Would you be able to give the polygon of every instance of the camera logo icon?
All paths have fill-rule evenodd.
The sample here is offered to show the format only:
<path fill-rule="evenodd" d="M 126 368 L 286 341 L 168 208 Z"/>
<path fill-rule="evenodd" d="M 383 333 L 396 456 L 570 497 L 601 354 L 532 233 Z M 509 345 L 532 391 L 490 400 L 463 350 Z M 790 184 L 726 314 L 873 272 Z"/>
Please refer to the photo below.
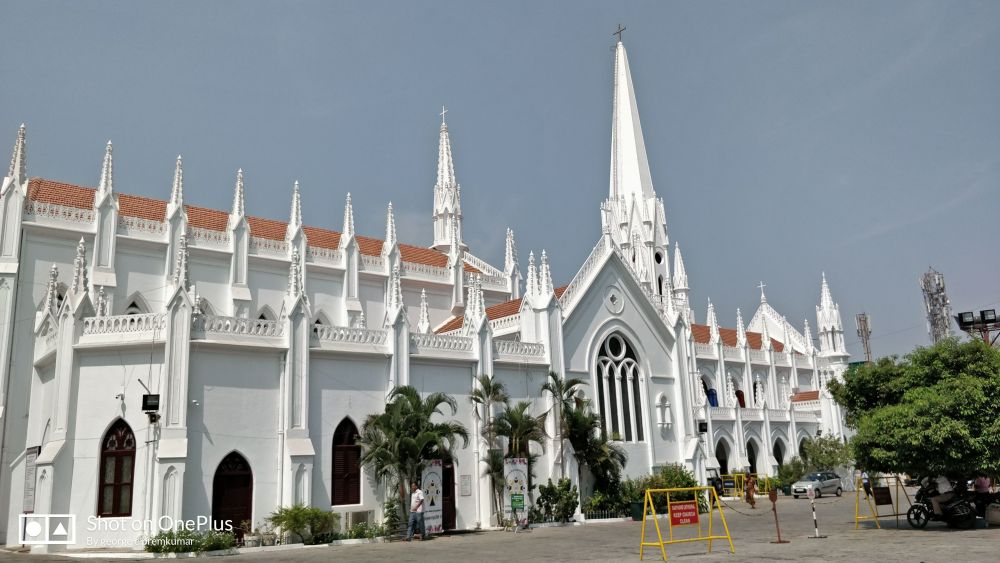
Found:
<path fill-rule="evenodd" d="M 67 514 L 20 514 L 19 540 L 21 544 L 30 545 L 67 545 L 76 543 L 75 534 L 75 515 Z"/>

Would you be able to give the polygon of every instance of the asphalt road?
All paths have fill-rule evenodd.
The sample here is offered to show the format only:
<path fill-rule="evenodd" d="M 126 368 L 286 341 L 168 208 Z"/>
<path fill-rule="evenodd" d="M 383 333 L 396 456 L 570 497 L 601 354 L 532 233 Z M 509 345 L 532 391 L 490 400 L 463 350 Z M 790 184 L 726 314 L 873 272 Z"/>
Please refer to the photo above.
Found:
<path fill-rule="evenodd" d="M 809 500 L 783 497 L 777 502 L 782 534 L 790 543 L 778 545 L 769 542 L 775 539 L 774 518 L 767 499 L 758 500 L 756 511 L 741 502 L 730 501 L 725 513 L 736 551 L 731 555 L 726 541 L 715 541 L 710 555 L 704 542 L 669 545 L 667 551 L 669 558 L 684 561 L 855 561 L 951 563 L 962 562 L 996 562 L 1000 557 L 1000 527 L 961 531 L 949 529 L 934 521 L 924 530 L 912 530 L 903 517 L 897 530 L 893 518 L 883 519 L 883 529 L 876 529 L 872 523 L 862 523 L 860 530 L 854 530 L 854 496 L 817 499 L 816 505 L 822 539 L 810 539 L 814 532 Z M 422 542 L 323 547 L 238 555 L 223 559 L 234 562 L 327 562 L 331 560 L 382 563 L 388 562 L 431 561 L 435 563 L 481 562 L 638 561 L 642 524 L 637 522 L 612 523 L 537 529 L 519 533 L 491 531 L 454 534 Z M 71 558 L 0 553 L 0 561 L 65 562 Z M 676 538 L 691 537 L 698 531 L 693 526 L 675 529 Z M 654 547 L 646 549 L 644 560 L 660 560 L 658 549 Z M 656 538 L 652 522 L 647 524 L 647 538 Z M 721 520 L 716 515 L 714 523 L 716 532 L 720 529 Z"/>

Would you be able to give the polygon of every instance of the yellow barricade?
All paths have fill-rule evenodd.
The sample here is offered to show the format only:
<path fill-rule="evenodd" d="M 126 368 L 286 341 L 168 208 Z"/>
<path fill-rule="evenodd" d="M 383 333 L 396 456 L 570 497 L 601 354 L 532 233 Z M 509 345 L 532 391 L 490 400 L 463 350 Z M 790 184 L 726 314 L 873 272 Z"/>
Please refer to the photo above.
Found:
<path fill-rule="evenodd" d="M 856 481 L 855 520 L 855 530 L 859 529 L 859 522 L 867 520 L 873 520 L 878 528 L 881 529 L 879 518 L 895 517 L 897 529 L 899 525 L 899 516 L 906 516 L 906 512 L 913 503 L 905 489 L 904 480 L 899 475 L 885 475 L 870 479 L 872 494 L 866 494 L 863 488 L 862 478 L 858 477 Z M 879 513 L 878 506 L 890 506 L 890 512 L 884 513 Z M 907 506 L 900 511 L 900 500 L 901 496 L 907 500 Z M 879 481 L 886 481 L 888 485 L 880 485 Z M 867 506 L 867 514 L 862 514 Z M 862 499 L 861 494 L 865 494 L 866 498 Z"/>
<path fill-rule="evenodd" d="M 730 553 L 736 553 L 720 501 L 713 487 L 702 486 L 696 487 L 661 489 L 647 489 L 645 493 L 640 550 L 640 560 L 642 560 L 645 547 L 659 546 L 663 560 L 667 560 L 666 545 L 680 543 L 707 541 L 708 553 L 712 551 L 712 540 L 728 540 Z M 668 540 L 664 541 L 656 511 L 654 495 L 665 494 L 667 503 Z M 674 539 L 674 526 L 698 525 L 698 537 Z M 701 498 L 707 498 L 709 509 L 707 515 L 708 525 L 706 534 L 702 526 L 700 511 L 700 502 Z M 657 536 L 657 542 L 645 542 L 647 518 L 652 518 Z M 717 510 L 726 535 L 713 535 L 714 512 Z M 671 499 L 671 494 L 693 492 L 694 500 L 683 500 Z"/>
<path fill-rule="evenodd" d="M 733 473 L 735 474 L 723 475 L 721 477 L 724 483 L 723 488 L 723 492 L 725 496 L 742 498 L 744 496 L 745 484 L 745 474 L 737 473 Z M 728 482 L 732 482 L 733 486 L 729 487 L 725 485 Z"/>

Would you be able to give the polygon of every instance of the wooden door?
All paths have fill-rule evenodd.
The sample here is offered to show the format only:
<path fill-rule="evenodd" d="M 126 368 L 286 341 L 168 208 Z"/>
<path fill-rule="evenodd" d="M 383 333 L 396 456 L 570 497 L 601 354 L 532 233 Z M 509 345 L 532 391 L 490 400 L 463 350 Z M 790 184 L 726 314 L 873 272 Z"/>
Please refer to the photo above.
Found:
<path fill-rule="evenodd" d="M 444 530 L 452 530 L 457 527 L 456 520 L 456 493 L 454 463 L 447 462 L 443 465 L 442 484 L 442 526 Z"/>
<path fill-rule="evenodd" d="M 215 473 L 213 481 L 212 513 L 213 527 L 217 530 L 225 531 L 227 523 L 231 524 L 233 530 L 238 539 L 242 539 L 244 530 L 239 527 L 244 520 L 252 520 L 253 476 L 249 464 L 243 456 L 236 452 L 231 452 L 220 463 Z"/>

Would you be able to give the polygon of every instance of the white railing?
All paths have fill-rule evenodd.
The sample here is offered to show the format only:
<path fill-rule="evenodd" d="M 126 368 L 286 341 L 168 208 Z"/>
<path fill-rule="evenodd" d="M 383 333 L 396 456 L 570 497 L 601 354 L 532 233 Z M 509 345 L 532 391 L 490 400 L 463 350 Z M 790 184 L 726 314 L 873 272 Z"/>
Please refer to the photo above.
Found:
<path fill-rule="evenodd" d="M 535 357 L 544 357 L 545 353 L 544 345 L 540 343 L 529 343 L 511 340 L 495 340 L 494 343 L 497 355 L 509 355 Z"/>
<path fill-rule="evenodd" d="M 764 350 L 750 349 L 749 354 L 751 361 L 766 363 L 767 361 L 766 354 Z"/>
<path fill-rule="evenodd" d="M 483 260 L 473 255 L 468 252 L 464 252 L 463 257 L 464 261 L 482 272 L 483 274 L 493 276 L 504 277 L 504 272 L 489 264 Z"/>
<path fill-rule="evenodd" d="M 422 264 L 410 262 L 402 262 L 401 271 L 401 276 L 412 276 L 425 277 L 442 280 L 450 280 L 451 274 L 451 270 L 447 268 L 443 268 Z"/>
<path fill-rule="evenodd" d="M 735 411 L 735 407 L 709 407 L 710 414 L 713 419 L 735 419 L 736 414 Z"/>
<path fill-rule="evenodd" d="M 81 223 L 90 224 L 94 222 L 94 209 L 84 209 L 30 200 L 25 200 L 24 209 L 25 214 L 36 219 L 51 220 L 59 222 L 74 223 Z"/>
<path fill-rule="evenodd" d="M 279 337 L 283 335 L 283 322 L 277 321 L 258 319 L 257 320 L 231 317 L 207 315 L 196 315 L 192 321 L 194 330 L 208 333 L 250 336 Z"/>
<path fill-rule="evenodd" d="M 452 351 L 471 351 L 473 348 L 473 339 L 469 337 L 446 335 L 424 334 L 411 334 L 411 345 L 418 349 Z"/>
<path fill-rule="evenodd" d="M 793 411 L 794 418 L 796 422 L 809 423 L 815 423 L 819 422 L 819 418 L 814 413 L 801 411 Z"/>
<path fill-rule="evenodd" d="M 696 356 L 715 356 L 715 346 L 711 344 L 694 343 Z"/>
<path fill-rule="evenodd" d="M 763 408 L 744 408 L 741 413 L 741 417 L 745 420 L 755 420 L 753 421 L 763 420 Z"/>
<path fill-rule="evenodd" d="M 307 249 L 307 258 L 316 263 L 327 263 L 336 265 L 342 261 L 343 253 L 340 249 L 329 249 L 320 247 L 308 246 Z"/>
<path fill-rule="evenodd" d="M 798 411 L 812 412 L 817 411 L 821 409 L 821 405 L 819 400 L 814 400 L 810 401 L 801 401 L 793 403 L 793 410 Z"/>
<path fill-rule="evenodd" d="M 140 314 L 138 315 L 123 315 L 92 317 L 84 318 L 83 335 L 99 334 L 144 332 L 162 329 L 165 327 L 165 314 Z"/>
<path fill-rule="evenodd" d="M 559 300 L 564 311 L 568 311 L 569 306 L 572 304 L 577 294 L 584 285 L 601 260 L 609 253 L 609 245 L 603 236 L 592 250 L 590 254 L 564 291 Z"/>
<path fill-rule="evenodd" d="M 385 269 L 385 259 L 381 256 L 370 256 L 361 254 L 360 259 L 360 271 L 377 272 L 382 273 Z"/>
<path fill-rule="evenodd" d="M 314 333 L 318 340 L 328 342 L 377 345 L 381 345 L 386 343 L 388 336 L 388 331 L 381 329 L 375 329 L 355 328 L 323 325 L 315 327 Z"/>
<path fill-rule="evenodd" d="M 490 327 L 495 334 L 499 331 L 514 328 L 520 329 L 520 313 L 515 313 L 517 314 L 510 315 L 492 320 L 490 322 Z"/>
<path fill-rule="evenodd" d="M 167 224 L 162 221 L 157 221 L 136 217 L 119 216 L 118 228 L 125 236 L 141 236 L 155 238 L 159 238 L 167 232 Z"/>
<path fill-rule="evenodd" d="M 786 410 L 773 409 L 769 409 L 769 418 L 773 421 L 789 421 L 789 412 Z"/>
<path fill-rule="evenodd" d="M 261 256 L 266 256 L 282 258 L 288 258 L 289 247 L 286 241 L 268 239 L 264 238 L 251 236 L 249 242 L 249 253 Z"/>
<path fill-rule="evenodd" d="M 231 237 L 228 231 L 219 231 L 208 229 L 193 227 L 189 227 L 188 233 L 190 238 L 196 245 L 224 249 L 228 249 L 231 241 Z"/>
<path fill-rule="evenodd" d="M 733 347 L 723 346 L 723 356 L 728 359 L 734 359 L 743 360 L 743 352 L 741 348 Z"/>
<path fill-rule="evenodd" d="M 482 273 L 478 274 L 470 272 L 465 272 L 465 285 L 471 285 L 474 281 L 477 275 L 485 287 L 489 288 L 506 290 L 508 281 L 506 277 L 502 275 L 498 276 L 483 274 Z"/>

